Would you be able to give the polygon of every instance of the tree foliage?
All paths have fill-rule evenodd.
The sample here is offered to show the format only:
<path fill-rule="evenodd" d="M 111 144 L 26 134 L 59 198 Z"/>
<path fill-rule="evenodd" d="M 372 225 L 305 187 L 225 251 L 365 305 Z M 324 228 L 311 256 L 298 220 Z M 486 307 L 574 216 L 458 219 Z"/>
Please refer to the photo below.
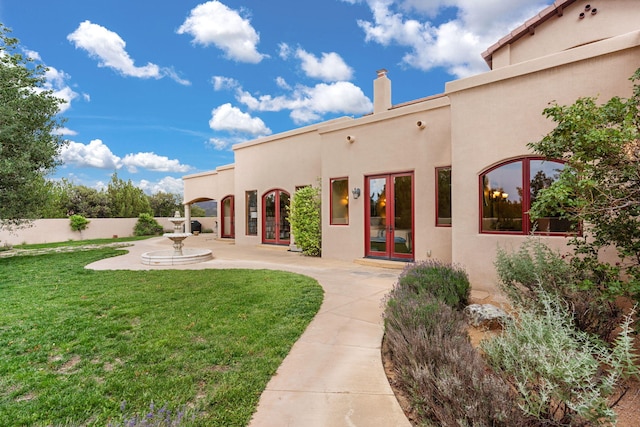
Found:
<path fill-rule="evenodd" d="M 598 104 L 596 99 L 591 97 L 581 98 L 571 105 L 565 106 L 554 104 L 544 110 L 544 115 L 557 123 L 557 127 L 540 141 L 528 145 L 536 152 L 548 158 L 563 159 L 566 163 L 557 180 L 548 188 L 541 191 L 532 207 L 532 217 L 540 216 L 545 211 L 552 210 L 567 218 L 583 224 L 584 230 L 572 240 L 576 255 L 572 261 L 578 269 L 584 272 L 583 284 L 586 288 L 606 284 L 612 296 L 628 294 L 640 295 L 640 84 L 640 69 L 630 78 L 634 85 L 631 98 L 614 97 L 603 104 Z M 615 246 L 621 261 L 613 265 L 600 262 L 599 256 L 605 247 Z M 625 275 L 629 280 L 620 280 Z"/>
<path fill-rule="evenodd" d="M 63 122 L 57 115 L 62 100 L 53 96 L 53 92 L 45 88 L 45 67 L 20 53 L 18 40 L 9 36 L 10 31 L 0 23 L 0 227 L 9 227 L 22 224 L 25 220 L 37 217 L 45 203 L 47 194 L 45 176 L 54 170 L 58 163 L 57 157 L 65 141 L 61 136 L 56 135 L 54 131 L 62 126 Z"/>
<path fill-rule="evenodd" d="M 110 200 L 111 216 L 118 218 L 132 218 L 137 217 L 142 213 L 151 213 L 151 207 L 148 199 L 142 189 L 134 186 L 130 180 L 126 182 L 118 177 L 116 172 L 114 173 L 108 186 L 107 191 Z"/>
<path fill-rule="evenodd" d="M 291 205 L 289 209 L 289 220 L 294 237 L 295 244 L 302 249 L 303 254 L 314 256 L 321 256 L 321 208 L 320 189 L 317 187 L 307 186 L 296 191 Z"/>
<path fill-rule="evenodd" d="M 182 199 L 179 194 L 169 193 L 160 191 L 148 197 L 153 216 L 158 217 L 168 217 L 173 216 L 176 210 L 182 210 Z"/>

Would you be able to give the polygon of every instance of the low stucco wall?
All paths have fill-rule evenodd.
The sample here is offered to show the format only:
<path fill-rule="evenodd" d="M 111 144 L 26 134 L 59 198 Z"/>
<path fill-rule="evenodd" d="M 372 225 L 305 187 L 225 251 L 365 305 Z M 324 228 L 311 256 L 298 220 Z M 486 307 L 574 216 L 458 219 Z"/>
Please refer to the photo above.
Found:
<path fill-rule="evenodd" d="M 87 228 L 81 232 L 71 230 L 69 218 L 60 219 L 43 219 L 35 221 L 28 227 L 12 231 L 0 230 L 0 244 L 8 243 L 12 245 L 60 242 L 71 240 L 80 240 L 101 238 L 124 237 L 133 236 L 133 230 L 138 218 L 89 218 L 90 222 Z M 200 222 L 203 229 L 210 229 L 215 230 L 215 224 L 216 218 L 210 217 L 191 218 Z M 158 223 L 168 232 L 172 231 L 173 225 L 168 218 L 157 218 Z"/>

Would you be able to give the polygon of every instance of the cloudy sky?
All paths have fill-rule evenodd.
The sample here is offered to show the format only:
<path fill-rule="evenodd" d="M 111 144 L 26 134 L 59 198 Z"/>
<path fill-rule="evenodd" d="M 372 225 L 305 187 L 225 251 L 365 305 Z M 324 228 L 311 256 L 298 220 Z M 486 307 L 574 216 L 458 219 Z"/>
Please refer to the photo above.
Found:
<path fill-rule="evenodd" d="M 205 171 L 233 162 L 231 145 L 341 116 L 359 117 L 372 111 L 372 89 L 377 70 L 385 67 L 392 82 L 392 100 L 394 104 L 444 92 L 444 82 L 488 71 L 480 53 L 550 3 L 545 0 L 325 0 L 310 2 L 295 0 L 232 0 L 216 1 L 120 0 L 98 1 L 76 0 L 0 0 L 0 20 L 20 42 L 26 53 L 50 67 L 47 76 L 49 88 L 66 101 L 59 113 L 68 120 L 60 131 L 69 142 L 61 157 L 63 164 L 52 178 L 67 178 L 78 184 L 101 188 L 114 172 L 151 193 L 162 191 L 182 193 L 182 175 Z"/>

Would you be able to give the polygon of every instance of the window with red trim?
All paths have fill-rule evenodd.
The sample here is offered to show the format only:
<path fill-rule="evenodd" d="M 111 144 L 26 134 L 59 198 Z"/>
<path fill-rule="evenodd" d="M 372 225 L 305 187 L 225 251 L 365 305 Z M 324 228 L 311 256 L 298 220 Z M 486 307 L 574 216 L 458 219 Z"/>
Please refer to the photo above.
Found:
<path fill-rule="evenodd" d="M 331 188 L 330 196 L 331 198 L 330 203 L 331 211 L 330 213 L 331 225 L 349 225 L 349 193 L 348 178 L 336 178 L 330 180 L 330 190 Z"/>
<path fill-rule="evenodd" d="M 452 223 L 451 220 L 451 167 L 442 167 L 436 168 L 436 226 L 450 227 Z"/>
<path fill-rule="evenodd" d="M 563 162 L 532 157 L 526 157 L 509 161 L 492 168 L 480 175 L 480 208 L 481 212 L 480 231 L 486 233 L 501 233 L 524 234 L 536 233 L 545 234 L 558 234 L 562 235 L 575 231 L 574 224 L 570 221 L 562 218 L 550 211 L 547 216 L 531 221 L 529 211 L 540 190 L 549 187 L 557 178 L 564 166 Z"/>

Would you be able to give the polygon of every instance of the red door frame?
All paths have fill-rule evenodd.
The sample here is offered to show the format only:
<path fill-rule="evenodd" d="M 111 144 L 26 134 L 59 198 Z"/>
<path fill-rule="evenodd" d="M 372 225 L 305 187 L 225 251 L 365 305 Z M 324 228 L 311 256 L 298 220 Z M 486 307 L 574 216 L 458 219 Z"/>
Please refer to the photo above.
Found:
<path fill-rule="evenodd" d="M 415 227 L 415 222 L 414 213 L 415 209 L 414 184 L 414 172 L 405 172 L 365 176 L 365 183 L 365 256 L 375 258 L 394 259 L 406 261 L 413 261 L 415 257 L 415 247 L 414 243 Z M 410 230 L 406 237 L 396 236 L 395 221 L 395 187 L 393 184 L 394 178 L 406 176 L 411 177 L 411 209 Z M 372 236 L 371 215 L 371 192 L 370 183 L 372 179 L 385 179 L 384 219 L 385 223 L 378 226 L 379 231 L 382 231 L 382 237 Z M 404 239 L 404 243 L 411 250 L 407 253 L 396 251 L 396 240 L 401 241 L 400 239 Z M 372 243 L 378 243 L 378 247 L 374 248 Z M 387 221 L 386 218 L 393 218 L 393 221 Z M 381 240 L 378 242 L 374 242 L 377 238 Z"/>
<path fill-rule="evenodd" d="M 221 227 L 221 238 L 235 238 L 235 199 L 233 194 L 222 199 L 221 206 L 222 204 Z M 230 206 L 230 223 L 229 225 L 230 233 L 225 234 L 226 225 L 225 220 L 225 202 L 229 200 Z"/>
<path fill-rule="evenodd" d="M 290 195 L 287 191 L 280 189 L 272 189 L 263 194 L 262 199 L 262 243 L 268 244 L 285 245 L 290 245 L 290 228 L 283 230 L 281 228 L 281 224 L 287 219 L 281 217 L 282 213 L 280 209 L 281 199 L 281 194 L 286 194 L 290 201 Z M 275 215 L 273 224 L 267 224 L 267 206 L 266 199 L 270 194 L 274 194 Z M 287 234 L 287 238 L 281 237 L 282 231 Z M 269 238 L 269 234 L 273 234 L 274 238 Z"/>

